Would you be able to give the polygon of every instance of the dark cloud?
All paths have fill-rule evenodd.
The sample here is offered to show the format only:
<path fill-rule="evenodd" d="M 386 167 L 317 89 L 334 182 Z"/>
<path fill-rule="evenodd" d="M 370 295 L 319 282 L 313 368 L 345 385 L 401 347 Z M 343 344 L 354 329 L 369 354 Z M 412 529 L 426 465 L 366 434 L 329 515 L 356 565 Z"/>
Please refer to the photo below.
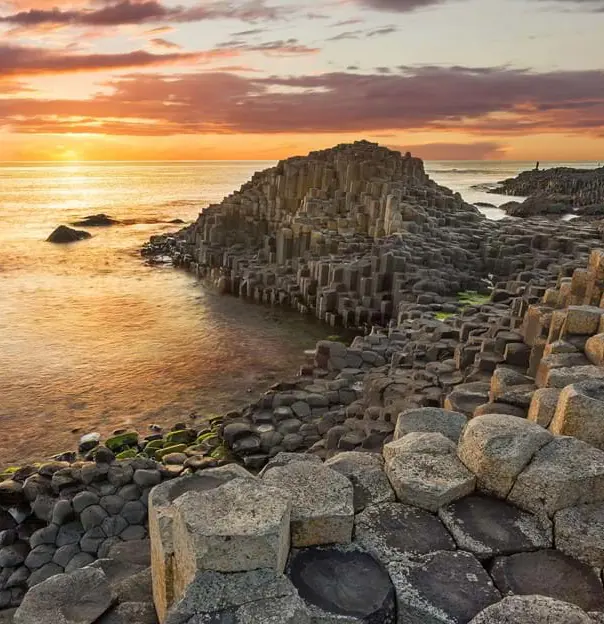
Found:
<path fill-rule="evenodd" d="M 230 50 L 234 52 L 260 52 L 269 55 L 299 55 L 314 54 L 319 52 L 319 48 L 312 48 L 302 44 L 296 38 L 292 38 L 285 40 L 278 40 L 254 44 L 249 43 L 244 40 L 238 39 L 232 39 L 218 44 L 217 49 Z"/>
<path fill-rule="evenodd" d="M 163 38 L 153 38 L 149 41 L 159 48 L 172 49 L 181 49 L 180 45 L 170 41 Z"/>
<path fill-rule="evenodd" d="M 141 50 L 118 54 L 92 54 L 68 53 L 41 48 L 0 44 L 0 80 L 8 76 L 18 76 L 86 71 L 94 71 L 152 66 L 170 63 L 202 61 L 205 53 L 182 53 L 154 54 Z"/>
<path fill-rule="evenodd" d="M 344 31 L 334 36 L 328 38 L 327 41 L 337 41 L 351 39 L 369 38 L 391 34 L 398 31 L 398 27 L 393 25 L 388 25 L 380 28 L 364 29 L 359 29 L 348 31 Z"/>
<path fill-rule="evenodd" d="M 422 8 L 444 4 L 447 0 L 357 0 L 358 3 L 369 8 L 381 11 L 396 12 L 411 12 Z"/>
<path fill-rule="evenodd" d="M 344 72 L 292 77 L 247 77 L 221 72 L 175 75 L 136 75 L 118 79 L 108 84 L 114 91 L 109 95 L 99 95 L 87 101 L 43 101 L 23 98 L 0 100 L 0 118 L 17 132 L 43 132 L 47 131 L 84 132 L 86 125 L 72 120 L 81 113 L 96 119 L 95 132 L 156 135 L 190 133 L 278 133 L 367 132 L 414 130 L 460 131 L 482 135 L 524 134 L 528 132 L 570 132 L 594 135 L 604 133 L 604 71 L 566 71 L 539 73 L 507 68 L 420 67 L 397 74 L 356 74 Z"/>
<path fill-rule="evenodd" d="M 448 142 L 400 146 L 389 146 L 393 149 L 401 151 L 411 151 L 411 153 L 425 160 L 484 160 L 501 158 L 505 156 L 505 146 L 500 143 L 489 141 L 481 141 L 470 143 L 446 143 Z"/>
<path fill-rule="evenodd" d="M 46 24 L 86 26 L 115 26 L 124 24 L 141 24 L 160 21 L 169 22 L 190 22 L 226 18 L 234 18 L 250 22 L 261 20 L 275 20 L 282 16 L 282 8 L 266 6 L 262 0 L 248 0 L 247 2 L 234 4 L 224 1 L 195 5 L 188 8 L 166 6 L 158 0 L 122 0 L 118 2 L 111 2 L 99 8 L 90 9 L 64 10 L 58 8 L 46 9 L 31 9 L 0 17 L 0 21 L 11 25 L 31 27 Z"/>

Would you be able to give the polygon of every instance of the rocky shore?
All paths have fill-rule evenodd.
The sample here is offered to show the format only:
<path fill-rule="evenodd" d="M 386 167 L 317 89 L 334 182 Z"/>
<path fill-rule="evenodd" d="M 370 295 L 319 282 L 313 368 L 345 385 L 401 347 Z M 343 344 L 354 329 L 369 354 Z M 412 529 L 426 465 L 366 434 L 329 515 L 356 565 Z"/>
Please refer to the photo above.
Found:
<path fill-rule="evenodd" d="M 540 215 L 558 215 L 571 214 L 587 217 L 604 217 L 604 167 L 596 169 L 581 169 L 561 167 L 542 170 L 538 169 L 523 172 L 516 177 L 502 181 L 488 192 L 527 198 L 521 202 L 512 201 L 502 206 L 509 216 L 528 217 Z"/>
<path fill-rule="evenodd" d="M 157 624 L 297 624 L 326 623 L 407 624 L 592 624 L 604 621 L 604 252 L 594 225 L 533 220 L 490 223 L 460 199 L 428 181 L 419 161 L 362 142 L 294 160 L 298 171 L 327 187 L 314 216 L 308 214 L 311 189 L 289 204 L 276 189 L 301 189 L 282 180 L 288 161 L 267 172 L 176 236 L 156 238 L 146 253 L 162 253 L 210 279 L 222 290 L 257 301 L 290 306 L 335 325 L 370 325 L 372 331 L 349 344 L 321 340 L 293 378 L 278 383 L 243 410 L 230 412 L 197 429 L 184 422 L 144 437 L 126 430 L 104 441 L 94 434 L 83 437 L 76 453 L 4 472 L 0 487 L 0 610 L 0 623 L 33 624 Z M 363 215 L 362 204 L 374 215 L 351 232 L 343 214 Z M 376 198 L 365 194 L 389 172 L 393 175 Z M 346 171 L 343 192 L 330 173 Z M 385 212 L 398 188 L 398 209 Z"/>

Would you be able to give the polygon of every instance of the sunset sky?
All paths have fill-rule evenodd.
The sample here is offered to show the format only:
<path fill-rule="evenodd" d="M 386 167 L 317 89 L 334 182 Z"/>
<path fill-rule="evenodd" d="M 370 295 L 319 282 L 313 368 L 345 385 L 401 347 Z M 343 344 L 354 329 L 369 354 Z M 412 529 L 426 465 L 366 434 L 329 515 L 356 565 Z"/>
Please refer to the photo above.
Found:
<path fill-rule="evenodd" d="M 364 137 L 429 159 L 604 160 L 604 0 L 107 0 L 0 0 L 0 160 L 275 159 Z"/>

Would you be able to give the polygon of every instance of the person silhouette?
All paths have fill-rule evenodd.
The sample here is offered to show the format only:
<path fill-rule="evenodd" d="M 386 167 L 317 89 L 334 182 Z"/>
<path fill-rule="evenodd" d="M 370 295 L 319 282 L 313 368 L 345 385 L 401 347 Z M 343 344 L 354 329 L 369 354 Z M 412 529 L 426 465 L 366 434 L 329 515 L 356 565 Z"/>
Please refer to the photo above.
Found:
<path fill-rule="evenodd" d="M 539 169 L 540 163 L 538 160 L 536 163 L 535 170 L 538 171 Z"/>

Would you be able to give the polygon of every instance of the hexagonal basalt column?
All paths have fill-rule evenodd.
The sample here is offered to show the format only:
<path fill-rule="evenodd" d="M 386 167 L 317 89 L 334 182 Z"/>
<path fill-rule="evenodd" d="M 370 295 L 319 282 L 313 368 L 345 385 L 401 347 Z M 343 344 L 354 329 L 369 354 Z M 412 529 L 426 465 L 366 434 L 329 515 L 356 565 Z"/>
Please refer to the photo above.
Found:
<path fill-rule="evenodd" d="M 235 479 L 218 488 L 203 492 L 188 491 L 174 502 L 173 538 L 174 550 L 174 590 L 176 596 L 182 595 L 197 573 L 208 570 L 220 572 L 238 572 L 259 569 L 270 569 L 283 573 L 289 552 L 290 536 L 289 528 L 291 509 L 290 499 L 285 491 L 248 479 Z"/>
<path fill-rule="evenodd" d="M 149 533 L 151 541 L 151 554 L 153 581 L 153 593 L 155 605 L 160 621 L 164 620 L 167 610 L 174 600 L 174 562 L 173 521 L 175 509 L 172 503 L 187 491 L 206 491 L 220 486 L 233 479 L 244 477 L 252 479 L 252 475 L 238 465 L 232 465 L 206 470 L 201 473 L 190 475 L 167 481 L 153 488 L 149 497 Z"/>
<path fill-rule="evenodd" d="M 354 516 L 353 497 L 353 486 L 347 478 L 334 470 L 308 462 L 295 462 L 281 467 L 274 467 L 263 475 L 262 482 L 266 485 L 277 487 L 289 493 L 292 501 L 291 520 L 291 540 L 293 548 L 336 543 L 347 543 L 351 542 Z"/>

